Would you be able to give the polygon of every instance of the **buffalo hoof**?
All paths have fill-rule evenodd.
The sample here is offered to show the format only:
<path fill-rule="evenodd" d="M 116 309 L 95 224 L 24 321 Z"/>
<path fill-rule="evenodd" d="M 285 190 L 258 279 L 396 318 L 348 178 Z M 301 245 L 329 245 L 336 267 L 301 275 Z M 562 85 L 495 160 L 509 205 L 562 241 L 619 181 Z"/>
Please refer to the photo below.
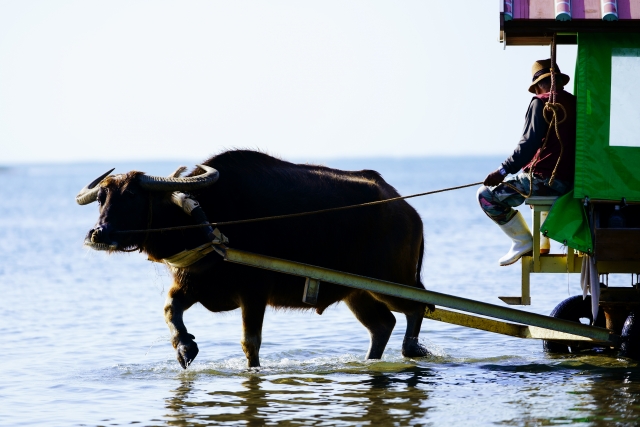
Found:
<path fill-rule="evenodd" d="M 431 354 L 427 349 L 427 348 L 420 343 L 417 337 L 407 338 L 403 339 L 402 352 L 402 356 L 410 358 L 425 357 Z"/>
<path fill-rule="evenodd" d="M 197 355 L 199 351 L 197 344 L 193 341 L 187 342 L 189 343 L 181 342 L 176 346 L 177 359 L 183 369 L 186 369 L 190 365 Z"/>

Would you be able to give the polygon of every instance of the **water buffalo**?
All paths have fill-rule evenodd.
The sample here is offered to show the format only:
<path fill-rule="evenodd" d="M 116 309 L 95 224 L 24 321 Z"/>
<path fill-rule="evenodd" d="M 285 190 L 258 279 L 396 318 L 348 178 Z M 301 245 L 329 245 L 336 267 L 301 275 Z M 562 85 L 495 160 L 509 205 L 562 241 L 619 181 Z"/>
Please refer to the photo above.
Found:
<path fill-rule="evenodd" d="M 398 196 L 397 191 L 383 180 L 379 173 L 369 170 L 350 172 L 315 165 L 290 163 L 256 151 L 232 150 L 212 157 L 184 178 L 178 172 L 167 178 L 150 176 L 138 171 L 109 176 L 110 171 L 83 188 L 76 198 L 80 205 L 98 201 L 100 212 L 98 223 L 87 235 L 85 243 L 92 248 L 117 252 L 138 250 L 147 254 L 149 259 L 161 262 L 186 249 L 196 248 L 208 242 L 206 234 L 200 228 L 158 233 L 124 233 L 128 230 L 150 229 L 194 224 L 194 219 L 174 202 L 176 191 L 189 193 L 198 202 L 210 221 L 221 222 L 303 212 L 375 201 Z M 243 325 L 241 344 L 250 367 L 258 367 L 263 318 L 267 305 L 280 308 L 315 309 L 319 315 L 330 305 L 343 301 L 370 333 L 369 360 L 381 357 L 396 322 L 392 310 L 404 313 L 408 323 L 401 351 L 405 357 L 424 357 L 429 351 L 417 341 L 426 305 L 418 303 L 322 282 L 316 306 L 310 306 L 302 301 L 305 279 L 226 262 L 213 251 L 188 267 L 170 267 L 173 276 L 164 311 L 180 365 L 185 369 L 197 355 L 198 347 L 182 320 L 183 312 L 198 302 L 214 313 L 241 308 Z M 233 248 L 376 278 L 421 288 L 420 272 L 424 247 L 422 222 L 417 212 L 404 200 L 374 206 L 293 218 L 224 226 L 220 228 Z"/>

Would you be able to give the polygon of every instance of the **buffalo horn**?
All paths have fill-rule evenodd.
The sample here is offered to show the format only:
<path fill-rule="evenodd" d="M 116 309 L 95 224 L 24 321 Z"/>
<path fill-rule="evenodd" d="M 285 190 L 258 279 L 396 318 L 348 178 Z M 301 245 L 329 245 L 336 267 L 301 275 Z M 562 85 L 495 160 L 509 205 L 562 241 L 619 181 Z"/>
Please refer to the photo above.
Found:
<path fill-rule="evenodd" d="M 79 205 L 84 205 L 89 204 L 96 201 L 98 192 L 100 188 L 98 185 L 102 180 L 110 174 L 115 168 L 111 169 L 94 180 L 86 186 L 81 190 L 76 197 L 76 200 Z"/>
<path fill-rule="evenodd" d="M 216 182 L 219 176 L 219 172 L 215 169 L 204 165 L 196 165 L 205 171 L 205 173 L 197 176 L 180 178 L 174 177 L 160 177 L 145 175 L 138 176 L 138 181 L 143 188 L 153 191 L 191 191 L 206 187 Z"/>

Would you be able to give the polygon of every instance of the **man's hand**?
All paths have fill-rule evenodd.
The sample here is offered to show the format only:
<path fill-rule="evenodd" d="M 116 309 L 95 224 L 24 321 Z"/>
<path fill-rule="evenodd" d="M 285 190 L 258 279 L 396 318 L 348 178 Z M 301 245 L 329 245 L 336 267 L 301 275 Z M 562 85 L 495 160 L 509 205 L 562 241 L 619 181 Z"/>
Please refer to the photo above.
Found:
<path fill-rule="evenodd" d="M 505 175 L 502 174 L 500 169 L 490 173 L 485 179 L 483 183 L 486 186 L 496 186 L 503 182 Z"/>

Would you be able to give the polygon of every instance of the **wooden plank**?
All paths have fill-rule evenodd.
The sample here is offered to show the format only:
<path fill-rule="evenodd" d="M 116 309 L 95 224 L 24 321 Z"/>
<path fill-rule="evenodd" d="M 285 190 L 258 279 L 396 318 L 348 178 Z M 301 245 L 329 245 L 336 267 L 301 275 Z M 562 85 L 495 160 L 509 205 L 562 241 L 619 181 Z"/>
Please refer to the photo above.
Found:
<path fill-rule="evenodd" d="M 507 46 L 549 46 L 552 41 L 552 37 L 515 37 L 507 36 Z"/>
<path fill-rule="evenodd" d="M 425 310 L 424 318 L 457 325 L 511 336 L 520 337 L 522 325 L 499 321 L 447 310 L 442 309 L 438 307 L 435 311 Z"/>
<path fill-rule="evenodd" d="M 522 275 L 521 283 L 522 305 L 531 305 L 530 288 L 530 275 L 532 268 L 532 257 L 528 256 L 523 256 L 521 260 L 521 277 Z"/>
<path fill-rule="evenodd" d="M 619 19 L 623 20 L 630 19 L 640 19 L 640 0 L 618 0 L 618 11 Z"/>
<path fill-rule="evenodd" d="M 599 273 L 603 274 L 606 273 L 640 273 L 640 261 L 597 261 L 597 266 Z"/>
<path fill-rule="evenodd" d="M 520 297 L 516 297 L 501 296 L 497 297 L 504 302 L 509 305 L 526 305 L 522 303 L 523 298 L 519 296 Z"/>
<path fill-rule="evenodd" d="M 543 37 L 550 34 L 557 33 L 591 32 L 606 33 L 640 33 L 640 19 L 626 20 L 621 20 L 614 23 L 606 22 L 599 18 L 597 19 L 577 19 L 570 21 L 543 20 L 537 19 L 524 20 L 522 19 L 505 22 L 503 30 L 507 33 L 507 41 L 511 37 Z"/>
<path fill-rule="evenodd" d="M 640 229 L 607 229 L 597 228 L 595 234 L 595 251 L 598 261 L 640 261 Z"/>
<path fill-rule="evenodd" d="M 555 19 L 555 0 L 530 0 L 529 13 L 529 19 Z"/>
<path fill-rule="evenodd" d="M 527 205 L 546 206 L 552 206 L 553 204 L 558 198 L 557 196 L 533 196 L 525 200 L 525 204 Z"/>
<path fill-rule="evenodd" d="M 513 0 L 513 18 L 517 20 L 531 20 L 546 19 L 555 20 L 555 4 L 554 0 Z M 571 12 L 572 20 L 589 20 L 602 21 L 601 8 L 601 0 L 571 0 Z M 640 0 L 617 0 L 618 10 L 618 16 L 620 20 L 640 20 Z M 532 45 L 541 43 L 534 40 L 523 40 L 523 45 L 526 44 Z"/>
<path fill-rule="evenodd" d="M 538 206 L 535 206 L 532 213 L 533 217 L 533 272 L 540 272 L 540 231 L 541 219 L 540 217 L 541 213 Z"/>
<path fill-rule="evenodd" d="M 433 312 L 427 309 L 424 314 L 424 318 L 428 319 L 456 325 L 519 338 L 573 341 L 579 341 L 602 342 L 589 338 L 533 326 L 529 326 L 494 320 L 438 308 Z M 609 340 L 603 342 L 610 344 Z"/>
<path fill-rule="evenodd" d="M 513 33 L 509 33 L 509 37 L 507 37 L 507 46 L 548 46 L 552 43 L 552 38 L 548 36 L 538 36 L 534 37 L 522 36 L 514 36 Z M 564 34 L 557 37 L 556 42 L 559 45 L 577 45 L 577 36 Z"/>
<path fill-rule="evenodd" d="M 572 19 L 585 19 L 585 0 L 572 0 L 571 3 Z"/>
<path fill-rule="evenodd" d="M 601 273 L 640 273 L 640 261 L 625 261 L 617 260 L 613 261 L 607 260 L 597 260 L 598 271 Z M 540 271 L 536 273 L 567 273 L 567 256 L 560 254 L 548 254 L 540 256 Z M 569 264 L 568 273 L 581 273 L 582 257 L 575 257 Z M 533 266 L 532 257 L 522 256 L 523 265 L 522 276 L 522 281 L 526 276 L 526 267 L 530 267 L 530 272 L 533 273 Z"/>
<path fill-rule="evenodd" d="M 572 19 L 594 19 L 601 20 L 601 11 L 600 13 L 601 4 L 600 0 L 572 0 L 571 3 L 572 15 Z"/>
<path fill-rule="evenodd" d="M 588 339 L 574 335 L 561 332 L 554 331 L 542 328 L 530 326 L 524 326 L 521 331 L 521 338 L 536 339 L 556 340 L 569 341 L 590 341 L 594 342 L 594 340 Z"/>
<path fill-rule="evenodd" d="M 607 260 L 600 260 L 598 257 L 597 265 L 599 273 L 636 273 L 640 272 L 640 261 L 623 261 L 617 260 L 613 261 Z M 567 256 L 560 254 L 548 254 L 540 256 L 540 271 L 536 273 L 567 273 Z M 581 273 L 582 257 L 577 257 L 569 265 L 568 273 Z M 527 258 L 527 265 L 531 265 L 531 273 L 533 270 L 532 257 L 522 257 L 523 262 Z M 523 268 L 523 278 L 525 273 Z"/>
<path fill-rule="evenodd" d="M 601 288 L 601 292 L 600 299 L 601 302 L 617 302 L 634 304 L 635 303 L 640 303 L 640 291 L 635 288 L 631 287 L 610 287 L 606 288 Z"/>
<path fill-rule="evenodd" d="M 602 20 L 601 9 L 601 0 L 584 0 L 585 8 L 585 19 L 589 19 Z"/>
<path fill-rule="evenodd" d="M 620 20 L 627 19 L 631 19 L 630 0 L 617 0 L 618 12 L 618 17 Z"/>
<path fill-rule="evenodd" d="M 540 256 L 540 269 L 539 273 L 567 273 L 567 257 L 563 254 L 548 254 Z M 581 269 L 581 263 L 580 263 L 572 269 L 569 269 L 568 273 L 579 273 Z"/>
<path fill-rule="evenodd" d="M 529 6 L 530 0 L 514 0 L 514 19 L 525 19 L 523 20 L 529 19 Z"/>

